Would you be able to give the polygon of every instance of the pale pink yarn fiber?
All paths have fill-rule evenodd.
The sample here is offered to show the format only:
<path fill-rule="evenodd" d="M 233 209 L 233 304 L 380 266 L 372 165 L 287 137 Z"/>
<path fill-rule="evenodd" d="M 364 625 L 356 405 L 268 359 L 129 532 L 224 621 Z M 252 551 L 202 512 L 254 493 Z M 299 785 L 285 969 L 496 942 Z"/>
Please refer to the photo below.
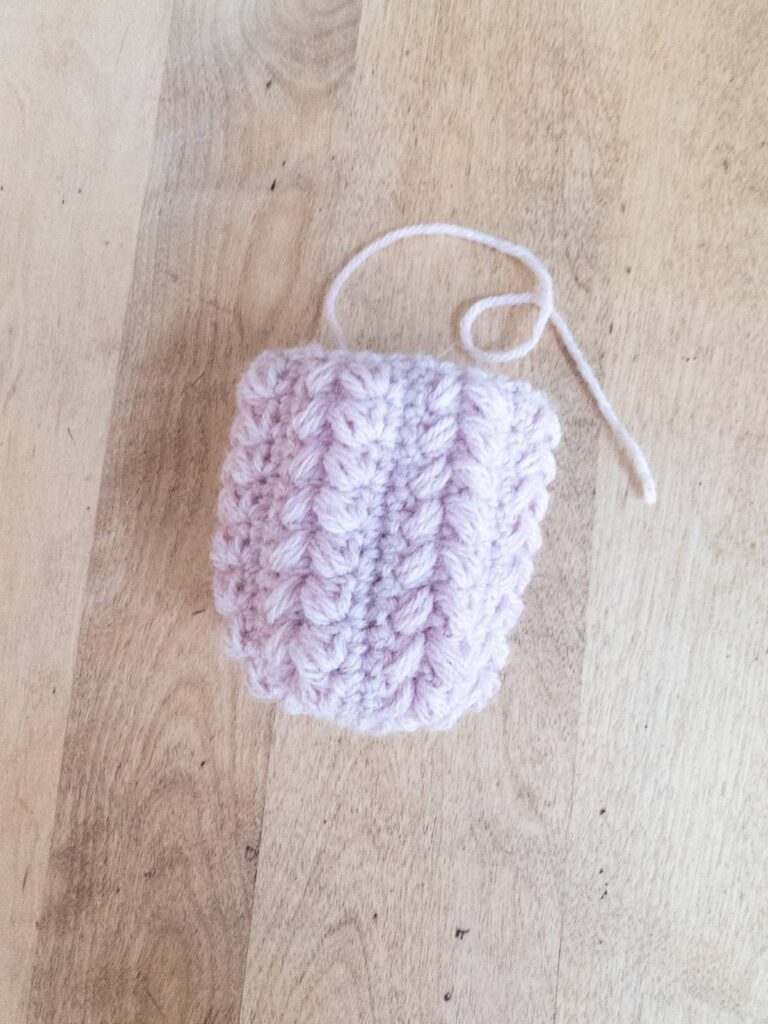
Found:
<path fill-rule="evenodd" d="M 507 637 L 521 613 L 555 469 L 553 452 L 560 438 L 559 422 L 545 396 L 526 383 L 420 356 L 327 351 L 315 345 L 262 353 L 248 369 L 238 387 L 237 410 L 223 472 L 218 531 L 213 548 L 215 603 L 229 625 L 229 654 L 245 661 L 250 691 L 258 697 L 279 701 L 289 713 L 310 714 L 368 733 L 450 728 L 464 711 L 484 708 L 499 687 L 499 673 L 508 656 Z M 331 288 L 326 313 L 339 334 L 334 302 L 346 278 L 373 252 L 409 234 L 458 234 L 519 256 L 519 247 L 451 225 L 420 225 L 386 235 L 356 257 Z M 484 306 L 533 302 L 552 320 L 541 281 L 537 293 L 480 300 Z M 471 340 L 472 307 L 462 326 L 463 341 Z"/>
<path fill-rule="evenodd" d="M 257 696 L 281 700 L 287 712 L 310 713 L 368 732 L 451 727 L 462 712 L 483 707 L 498 688 L 498 672 L 507 658 L 507 636 L 522 610 L 522 594 L 532 574 L 532 559 L 541 542 L 539 523 L 547 507 L 547 486 L 556 474 L 552 451 L 560 438 L 559 425 L 545 398 L 528 385 L 426 358 L 324 350 L 315 345 L 283 352 L 265 352 L 249 368 L 238 389 L 238 409 L 219 507 L 222 527 L 214 546 L 216 604 L 230 623 L 230 652 L 246 661 L 251 691 Z"/>

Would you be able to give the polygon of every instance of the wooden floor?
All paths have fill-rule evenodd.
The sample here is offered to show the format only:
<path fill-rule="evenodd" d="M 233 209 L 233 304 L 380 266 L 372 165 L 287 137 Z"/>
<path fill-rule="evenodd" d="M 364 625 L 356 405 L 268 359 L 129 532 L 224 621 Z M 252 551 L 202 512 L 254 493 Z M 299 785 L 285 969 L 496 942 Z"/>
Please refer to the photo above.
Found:
<path fill-rule="evenodd" d="M 433 1024 L 646 1024 L 768 1022 L 768 644 L 766 624 L 768 165 L 768 25 L 762 0 L 537 3 L 532 0 L 133 0 L 5 1 L 0 8 L 0 469 L 0 700 L 0 1021 L 4 1024 Z M 550 331 L 535 354 L 509 370 L 547 389 L 558 406 L 565 431 L 543 548 L 499 699 L 448 734 L 373 741 L 285 715 L 245 697 L 239 668 L 226 663 L 210 594 L 209 544 L 236 378 L 260 349 L 312 337 L 324 287 L 349 253 L 385 229 L 431 218 L 457 220 L 531 246 L 553 270 L 560 307 L 656 471 L 661 499 L 653 511 L 641 504 L 608 434 Z M 454 337 L 457 311 L 475 296 L 522 282 L 521 270 L 455 241 L 419 240 L 379 257 L 350 287 L 341 305 L 354 345 L 464 357 Z M 483 343 L 509 343 L 524 327 L 512 312 L 483 322 Z"/>

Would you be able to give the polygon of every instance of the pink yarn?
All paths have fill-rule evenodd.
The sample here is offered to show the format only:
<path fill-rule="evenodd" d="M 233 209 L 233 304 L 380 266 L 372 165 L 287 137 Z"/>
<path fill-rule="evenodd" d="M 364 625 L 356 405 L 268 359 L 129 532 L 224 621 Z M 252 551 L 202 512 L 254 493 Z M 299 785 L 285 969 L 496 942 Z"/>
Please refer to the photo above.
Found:
<path fill-rule="evenodd" d="M 289 713 L 309 713 L 369 733 L 450 728 L 464 711 L 484 708 L 499 686 L 498 674 L 507 657 L 507 636 L 520 615 L 555 468 L 553 452 L 560 439 L 559 422 L 544 396 L 526 384 L 422 357 L 332 351 L 313 346 L 263 353 L 241 380 L 219 505 L 220 526 L 213 547 L 215 605 L 229 622 L 229 653 L 246 662 L 250 689 L 258 697 L 280 701 Z M 335 307 L 344 284 L 368 258 L 398 241 L 419 236 L 451 236 L 489 247 L 524 264 L 537 280 L 535 291 L 486 296 L 468 307 L 458 327 L 463 346 L 477 359 L 499 364 L 531 353 L 551 322 L 615 438 L 629 457 L 647 503 L 656 502 L 656 485 L 642 450 L 619 418 L 555 304 L 550 273 L 528 249 L 473 229 L 441 223 L 412 225 L 386 233 L 356 254 L 331 283 L 323 310 L 341 346 L 346 344 Z M 528 304 L 539 309 L 531 336 L 515 348 L 491 352 L 476 348 L 471 331 L 476 318 L 487 310 Z"/>
<path fill-rule="evenodd" d="M 482 709 L 496 692 L 507 655 L 507 636 L 521 614 L 523 595 L 541 539 L 539 524 L 546 510 L 561 428 L 546 398 L 526 383 L 417 356 L 330 351 L 314 346 L 262 353 L 241 380 L 219 505 L 220 527 L 213 545 L 215 607 L 229 622 L 229 652 L 246 663 L 250 691 L 258 697 L 280 701 L 288 713 L 310 714 L 368 733 L 450 728 L 464 711 Z"/>

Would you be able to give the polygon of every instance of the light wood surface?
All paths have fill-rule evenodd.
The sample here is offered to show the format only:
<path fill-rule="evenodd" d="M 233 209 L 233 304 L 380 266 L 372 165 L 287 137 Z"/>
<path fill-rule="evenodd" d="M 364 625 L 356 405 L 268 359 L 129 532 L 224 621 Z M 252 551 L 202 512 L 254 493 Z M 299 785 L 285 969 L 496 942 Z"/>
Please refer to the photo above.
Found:
<path fill-rule="evenodd" d="M 768 166 L 768 23 L 760 0 L 633 4 L 594 0 L 562 4 L 380 0 L 140 0 L 41 4 L 9 0 L 0 5 L 0 251 L 0 673 L 0 1022 L 36 1024 L 426 1024 L 768 1023 L 768 632 L 766 617 Z M 446 735 L 369 740 L 285 715 L 245 697 L 239 669 L 225 662 L 210 593 L 209 542 L 236 378 L 260 349 L 313 337 L 324 287 L 346 256 L 380 232 L 414 220 L 453 219 L 530 245 L 553 270 L 560 307 L 656 471 L 661 501 L 653 511 L 641 505 L 616 450 L 551 332 L 536 353 L 511 369 L 550 392 L 565 428 L 544 542 L 499 699 Z M 464 358 L 455 339 L 456 313 L 472 297 L 523 282 L 520 269 L 454 241 L 418 240 L 378 256 L 345 291 L 341 312 L 354 345 Z M 487 318 L 480 331 L 486 344 L 506 344 L 525 329 L 520 313 Z"/>

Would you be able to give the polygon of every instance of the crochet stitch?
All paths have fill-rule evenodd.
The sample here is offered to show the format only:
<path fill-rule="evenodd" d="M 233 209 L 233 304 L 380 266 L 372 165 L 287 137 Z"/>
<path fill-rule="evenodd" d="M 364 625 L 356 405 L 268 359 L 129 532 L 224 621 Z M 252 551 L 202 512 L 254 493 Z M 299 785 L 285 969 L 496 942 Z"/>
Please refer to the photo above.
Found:
<path fill-rule="evenodd" d="M 509 633 L 521 613 L 547 503 L 561 427 L 545 396 L 527 384 L 418 356 L 326 351 L 315 345 L 262 353 L 241 380 L 219 503 L 219 528 L 212 551 L 216 608 L 229 622 L 229 653 L 246 662 L 250 690 L 258 697 L 281 701 L 288 713 L 310 714 L 368 733 L 450 728 L 464 711 L 482 709 L 498 689 Z M 552 281 L 546 269 L 527 249 L 477 231 L 448 224 L 420 224 L 389 232 L 362 250 L 341 271 L 328 291 L 324 312 L 342 347 L 346 343 L 334 309 L 342 286 L 367 258 L 396 241 L 419 235 L 449 235 L 485 245 L 523 262 L 538 280 L 535 291 L 485 297 L 469 307 L 460 324 L 461 343 L 478 359 L 496 364 L 528 354 L 551 322 L 616 438 L 630 458 L 648 504 L 656 500 L 655 483 L 639 445 L 622 424 L 554 303 Z M 471 337 L 474 320 L 487 309 L 532 303 L 539 309 L 530 339 L 511 350 L 496 352 L 477 350 Z"/>
<path fill-rule="evenodd" d="M 556 473 L 553 451 L 560 438 L 559 422 L 544 396 L 527 384 L 421 357 L 326 351 L 314 345 L 293 350 L 265 352 L 252 364 L 240 384 L 231 448 L 225 463 L 219 510 L 221 526 L 214 545 L 216 607 L 230 622 L 230 654 L 246 661 L 250 690 L 258 697 L 281 700 L 287 712 L 312 714 L 368 733 L 450 728 L 464 711 L 482 709 L 496 692 L 507 653 L 507 636 L 522 611 L 522 596 L 532 574 L 532 560 L 541 543 L 539 524 L 547 508 L 547 487 Z"/>

